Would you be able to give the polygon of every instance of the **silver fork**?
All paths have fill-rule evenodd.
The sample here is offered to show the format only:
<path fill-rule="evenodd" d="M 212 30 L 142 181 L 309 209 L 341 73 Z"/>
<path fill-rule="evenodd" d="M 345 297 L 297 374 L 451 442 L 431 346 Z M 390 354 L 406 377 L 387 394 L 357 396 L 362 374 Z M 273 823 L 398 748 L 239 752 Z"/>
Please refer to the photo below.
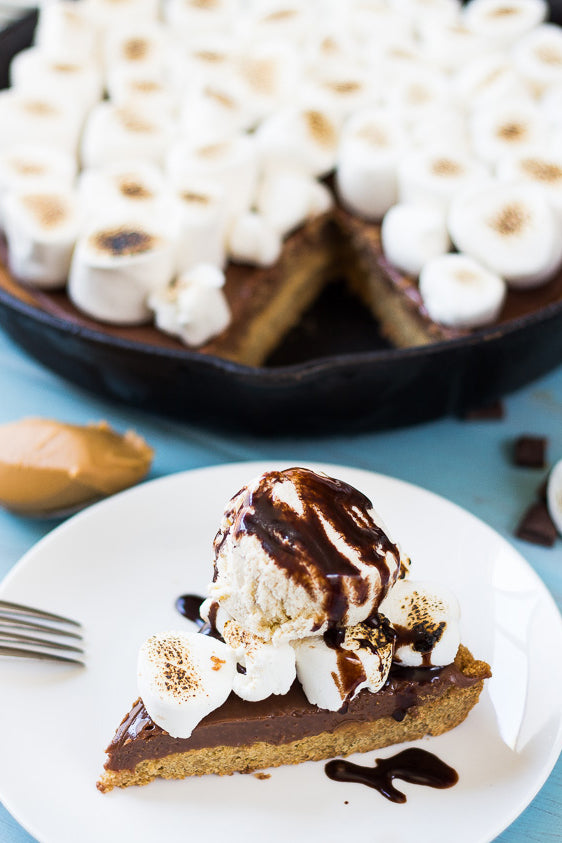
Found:
<path fill-rule="evenodd" d="M 82 641 L 81 624 L 74 620 L 50 612 L 16 603 L 0 600 L 0 655 L 23 658 L 56 661 L 84 666 L 84 661 L 75 655 L 83 655 L 84 651 L 79 645 Z M 60 638 L 64 641 L 56 640 Z"/>

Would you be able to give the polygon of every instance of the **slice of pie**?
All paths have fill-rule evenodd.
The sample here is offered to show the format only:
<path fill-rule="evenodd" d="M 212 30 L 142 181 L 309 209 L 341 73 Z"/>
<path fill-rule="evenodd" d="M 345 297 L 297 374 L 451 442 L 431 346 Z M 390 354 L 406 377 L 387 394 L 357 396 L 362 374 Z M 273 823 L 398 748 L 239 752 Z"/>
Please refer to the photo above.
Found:
<path fill-rule="evenodd" d="M 434 584 L 409 580 L 409 561 L 386 531 L 367 497 L 347 484 L 300 467 L 267 473 L 249 483 L 228 502 L 215 542 L 214 577 L 199 613 L 206 623 L 198 633 L 168 632 L 151 636 L 139 653 L 139 697 L 119 726 L 107 750 L 106 768 L 97 786 L 103 792 L 135 784 L 145 784 L 157 777 L 175 778 L 212 773 L 222 775 L 351 754 L 446 732 L 462 722 L 476 703 L 491 670 L 485 662 L 477 661 L 460 641 L 458 604 L 453 594 Z"/>

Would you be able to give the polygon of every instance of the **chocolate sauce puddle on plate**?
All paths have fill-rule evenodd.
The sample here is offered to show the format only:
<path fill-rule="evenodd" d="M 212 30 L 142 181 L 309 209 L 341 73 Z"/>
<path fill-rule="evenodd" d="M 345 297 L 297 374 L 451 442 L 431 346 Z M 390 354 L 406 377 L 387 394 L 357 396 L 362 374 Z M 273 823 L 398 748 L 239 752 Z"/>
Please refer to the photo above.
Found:
<path fill-rule="evenodd" d="M 358 765 L 342 759 L 332 760 L 325 765 L 325 771 L 328 777 L 335 781 L 362 783 L 379 791 L 384 797 L 395 803 L 406 803 L 406 796 L 392 785 L 395 777 L 407 782 L 438 788 L 449 788 L 458 782 L 458 773 L 433 754 L 418 748 L 410 748 L 386 759 L 377 758 L 374 767 Z"/>
<path fill-rule="evenodd" d="M 205 599 L 205 598 L 195 594 L 185 594 L 178 597 L 175 603 L 175 607 L 182 616 L 195 623 L 200 627 L 204 626 L 204 622 L 200 615 L 200 608 Z"/>

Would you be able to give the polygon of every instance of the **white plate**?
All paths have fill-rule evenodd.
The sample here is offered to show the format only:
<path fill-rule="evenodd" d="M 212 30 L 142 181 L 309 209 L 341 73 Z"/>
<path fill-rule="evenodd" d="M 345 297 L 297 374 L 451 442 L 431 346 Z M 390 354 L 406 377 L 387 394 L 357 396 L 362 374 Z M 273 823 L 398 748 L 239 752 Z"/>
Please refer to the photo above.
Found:
<path fill-rule="evenodd" d="M 562 747 L 562 674 L 551 669 L 562 651 L 562 618 L 543 585 L 521 556 L 488 526 L 446 500 L 395 479 L 343 467 L 319 466 L 365 491 L 413 561 L 413 577 L 441 580 L 457 593 L 463 610 L 463 640 L 475 653 L 491 663 L 494 675 L 469 719 L 451 733 L 419 742 L 457 769 L 460 779 L 456 787 L 443 791 L 400 783 L 409 800 L 403 806 L 390 803 L 368 787 L 329 781 L 320 762 L 275 769 L 267 781 L 241 775 L 162 782 L 103 795 L 94 788 L 104 760 L 104 749 L 136 694 L 136 655 L 138 646 L 150 632 L 189 623 L 175 614 L 174 601 L 182 592 L 204 592 L 211 571 L 211 545 L 225 501 L 250 478 L 274 465 L 248 462 L 193 471 L 150 482 L 88 509 L 47 536 L 18 563 L 2 586 L 1 595 L 80 618 L 86 626 L 87 670 L 5 660 L 0 665 L 2 748 L 0 755 L 0 798 L 21 824 L 43 843 L 116 843 L 128 838 L 138 843 L 214 838 L 240 843 L 250 841 L 343 841 L 352 828 L 354 839 L 407 843 L 411 840 L 478 843 L 491 840 L 526 807 L 548 776 Z M 363 756 L 364 762 L 396 752 L 390 748 Z"/>

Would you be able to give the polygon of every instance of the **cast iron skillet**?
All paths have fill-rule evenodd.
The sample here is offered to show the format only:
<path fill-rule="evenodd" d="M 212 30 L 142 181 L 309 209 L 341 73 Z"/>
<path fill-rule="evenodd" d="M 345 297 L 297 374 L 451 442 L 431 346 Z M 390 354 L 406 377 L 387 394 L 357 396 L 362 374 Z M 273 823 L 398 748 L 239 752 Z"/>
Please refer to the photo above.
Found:
<path fill-rule="evenodd" d="M 479 331 L 467 337 L 409 349 L 392 349 L 385 344 L 369 315 L 338 285 L 330 288 L 264 367 L 248 367 L 190 351 L 173 340 L 159 337 L 157 346 L 149 332 L 120 331 L 120 336 L 77 319 L 53 297 L 45 309 L 45 296 L 17 286 L 5 278 L 0 281 L 0 325 L 23 349 L 60 375 L 100 395 L 152 411 L 216 427 L 243 430 L 253 434 L 306 433 L 381 429 L 411 424 L 483 406 L 542 375 L 562 362 L 562 299 L 531 314 Z M 7 85 L 7 67 L 12 54 L 30 44 L 37 16 L 32 13 L 0 34 L 0 84 Z M 562 17 L 562 0 L 555 0 L 552 18 L 559 22 Z"/>

